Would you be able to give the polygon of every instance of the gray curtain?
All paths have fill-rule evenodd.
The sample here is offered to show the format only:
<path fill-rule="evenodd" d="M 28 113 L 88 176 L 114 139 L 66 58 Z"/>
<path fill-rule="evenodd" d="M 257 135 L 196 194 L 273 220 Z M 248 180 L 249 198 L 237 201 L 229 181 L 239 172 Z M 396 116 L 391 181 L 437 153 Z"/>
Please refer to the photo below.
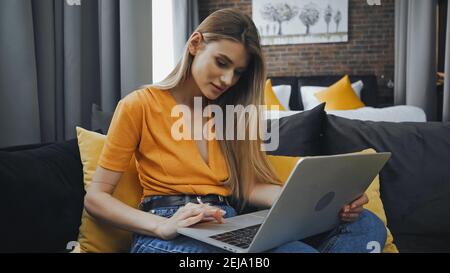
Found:
<path fill-rule="evenodd" d="M 450 4 L 448 4 L 447 9 L 447 20 L 446 31 L 445 54 L 445 65 L 444 69 L 445 72 L 443 92 L 443 114 L 442 121 L 449 122 L 450 122 Z"/>
<path fill-rule="evenodd" d="M 173 23 L 174 47 L 174 59 L 177 64 L 182 55 L 185 44 L 189 38 L 191 34 L 196 28 L 198 26 L 199 22 L 198 0 L 172 0 Z"/>
<path fill-rule="evenodd" d="M 34 143 L 40 141 L 40 134 L 38 93 L 33 91 L 37 90 L 38 86 L 37 79 L 37 66 L 34 49 L 33 22 L 31 2 L 27 1 L 7 0 L 5 1 L 0 1 L 0 145 L 4 146 L 17 143 L 16 138 L 21 138 L 24 143 Z"/>
<path fill-rule="evenodd" d="M 90 129 L 92 103 L 100 105 L 103 110 L 113 112 L 118 100 L 139 86 L 152 82 L 151 0 L 81 0 L 1 0 L 0 5 L 0 133 L 0 147 L 35 143 L 67 140 L 75 137 L 75 125 Z"/>
<path fill-rule="evenodd" d="M 436 86 L 436 35 L 435 31 L 436 17 L 436 0 L 395 0 L 395 74 L 394 103 L 418 106 L 424 110 L 427 116 L 427 120 L 436 120 L 437 95 Z"/>

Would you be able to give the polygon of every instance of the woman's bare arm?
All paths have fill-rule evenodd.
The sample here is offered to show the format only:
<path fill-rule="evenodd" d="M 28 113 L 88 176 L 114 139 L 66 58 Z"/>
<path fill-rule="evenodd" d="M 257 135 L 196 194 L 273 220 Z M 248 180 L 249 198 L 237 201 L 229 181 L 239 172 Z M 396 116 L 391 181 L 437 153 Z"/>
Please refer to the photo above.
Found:
<path fill-rule="evenodd" d="M 121 177 L 122 173 L 106 169 L 99 166 L 98 165 L 92 182 L 89 186 L 84 201 L 86 211 L 95 218 L 102 220 L 119 228 L 138 233 L 151 236 L 158 236 L 157 231 L 158 226 L 165 220 L 165 218 L 147 213 L 143 211 L 130 207 L 112 196 L 115 188 Z"/>
<path fill-rule="evenodd" d="M 141 234 L 151 236 L 155 236 L 167 240 L 174 239 L 177 235 L 177 227 L 186 227 L 205 220 L 217 219 L 221 223 L 225 212 L 207 204 L 194 204 L 190 203 L 182 207 L 170 218 L 166 218 L 155 215 L 130 207 L 112 196 L 115 188 L 120 179 L 122 173 L 106 169 L 99 166 L 97 169 L 92 182 L 87 191 L 84 202 L 85 208 L 88 213 L 94 217 L 122 229 Z"/>
<path fill-rule="evenodd" d="M 268 208 L 272 206 L 272 205 L 278 197 L 281 192 L 281 185 L 262 183 L 256 183 L 251 191 L 249 198 L 249 203 L 254 206 L 259 207 Z"/>

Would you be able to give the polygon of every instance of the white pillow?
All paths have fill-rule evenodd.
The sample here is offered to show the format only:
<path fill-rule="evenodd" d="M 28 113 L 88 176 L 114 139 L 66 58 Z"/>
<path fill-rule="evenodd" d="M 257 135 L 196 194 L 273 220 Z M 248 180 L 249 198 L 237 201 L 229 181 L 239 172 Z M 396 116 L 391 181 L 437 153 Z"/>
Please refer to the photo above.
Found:
<path fill-rule="evenodd" d="M 276 86 L 273 86 L 272 88 L 276 96 L 280 103 L 287 111 L 290 110 L 289 106 L 289 102 L 291 94 L 291 86 L 289 85 L 280 85 Z"/>
<path fill-rule="evenodd" d="M 302 86 L 300 90 L 304 110 L 309 110 L 315 107 L 320 104 L 320 101 L 314 96 L 316 93 L 326 89 L 329 87 L 317 86 Z M 363 82 L 360 80 L 352 84 L 352 88 L 355 92 L 357 96 L 361 99 L 361 91 L 363 87 Z"/>
<path fill-rule="evenodd" d="M 352 83 L 352 87 L 359 99 L 361 99 L 361 90 L 363 89 L 364 85 L 362 81 L 360 79 L 359 81 Z"/>

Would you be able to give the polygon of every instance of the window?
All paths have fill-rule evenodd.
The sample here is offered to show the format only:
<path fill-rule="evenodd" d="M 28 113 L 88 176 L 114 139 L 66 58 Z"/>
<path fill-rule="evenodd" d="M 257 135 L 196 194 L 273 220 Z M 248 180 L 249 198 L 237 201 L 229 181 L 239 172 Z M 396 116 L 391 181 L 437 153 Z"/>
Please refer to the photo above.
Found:
<path fill-rule="evenodd" d="M 152 51 L 153 62 L 152 66 L 153 76 L 153 83 L 160 81 L 166 77 L 174 67 L 173 40 L 172 1 L 168 0 L 152 0 Z"/>

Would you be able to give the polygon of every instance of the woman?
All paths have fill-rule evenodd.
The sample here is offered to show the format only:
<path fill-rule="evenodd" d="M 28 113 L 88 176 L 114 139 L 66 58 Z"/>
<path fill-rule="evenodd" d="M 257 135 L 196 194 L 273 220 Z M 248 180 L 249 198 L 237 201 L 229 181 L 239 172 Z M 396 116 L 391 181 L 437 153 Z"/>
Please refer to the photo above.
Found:
<path fill-rule="evenodd" d="M 223 9 L 213 13 L 201 23 L 188 40 L 183 57 L 168 77 L 158 84 L 132 92 L 120 101 L 115 112 L 95 175 L 85 198 L 85 209 L 93 216 L 136 234 L 131 252 L 223 252 L 223 250 L 177 234 L 177 227 L 186 227 L 202 221 L 216 220 L 222 222 L 224 218 L 235 216 L 237 212 L 228 201 L 230 196 L 242 205 L 249 204 L 260 207 L 270 207 L 280 192 L 280 184 L 260 147 L 261 139 L 253 140 L 249 139 L 241 140 L 208 138 L 215 133 L 209 132 L 206 137 L 190 132 L 191 139 L 180 139 L 174 136 L 174 124 L 178 120 L 171 116 L 173 109 L 179 106 L 195 111 L 195 98 L 202 98 L 201 109 L 209 105 L 216 105 L 225 111 L 227 105 L 263 105 L 263 89 L 266 73 L 257 28 L 248 16 L 234 9 Z M 376 240 L 383 246 L 386 237 L 384 224 L 374 215 L 361 207 L 369 201 L 364 195 L 343 209 L 341 216 L 343 223 L 335 230 L 309 241 L 314 247 L 298 240 L 268 251 L 275 252 L 367 252 L 367 242 Z M 129 207 L 111 196 L 122 174 L 128 167 L 133 154 L 135 155 L 139 178 L 144 191 L 140 210 Z M 198 122 L 207 123 L 211 118 L 199 116 L 195 115 L 183 117 L 185 124 Z M 236 127 L 223 125 L 223 132 L 233 131 L 234 137 Z M 249 131 L 253 124 L 245 122 L 245 130 Z"/>

